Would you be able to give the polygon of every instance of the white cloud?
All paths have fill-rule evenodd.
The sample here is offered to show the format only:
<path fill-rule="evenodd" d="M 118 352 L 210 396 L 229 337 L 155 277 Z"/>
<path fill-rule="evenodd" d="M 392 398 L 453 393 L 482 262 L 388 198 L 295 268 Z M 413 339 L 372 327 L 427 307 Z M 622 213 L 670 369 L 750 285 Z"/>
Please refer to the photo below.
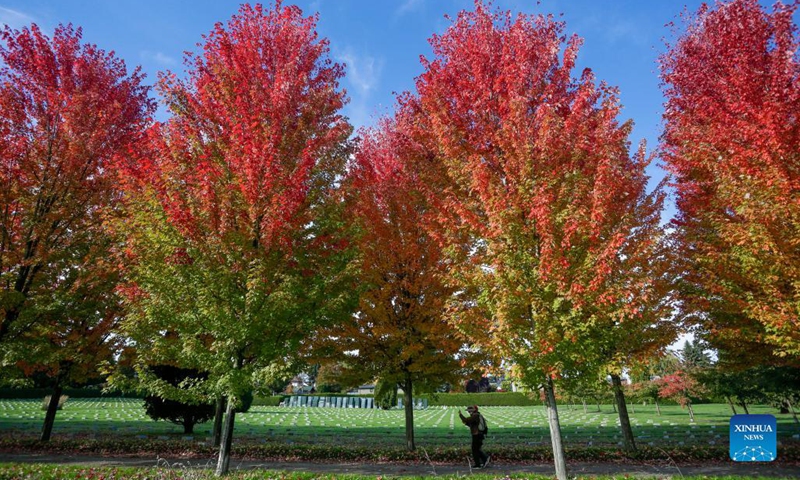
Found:
<path fill-rule="evenodd" d="M 140 54 L 141 59 L 145 61 L 153 62 L 166 67 L 171 67 L 177 65 L 178 61 L 176 59 L 161 52 L 143 51 Z"/>
<path fill-rule="evenodd" d="M 379 82 L 384 62 L 382 58 L 378 58 L 368 55 L 358 55 L 349 48 L 336 56 L 341 61 L 346 64 L 347 74 L 346 78 L 349 84 L 353 86 L 357 92 L 362 95 L 367 95 L 376 87 Z"/>
<path fill-rule="evenodd" d="M 404 0 L 402 4 L 395 10 L 395 16 L 401 16 L 408 13 L 419 9 L 423 5 L 423 0 Z"/>
<path fill-rule="evenodd" d="M 371 124 L 374 108 L 371 104 L 370 97 L 380 83 L 384 63 L 384 59 L 365 54 L 358 54 L 351 48 L 347 48 L 343 51 L 335 54 L 336 59 L 346 65 L 346 75 L 345 80 L 350 98 L 350 102 L 345 108 L 345 114 L 349 116 L 351 123 L 357 128 Z"/>
<path fill-rule="evenodd" d="M 21 12 L 0 6 L 0 24 L 6 25 L 12 28 L 17 29 L 28 26 L 32 23 L 36 23 L 33 17 Z"/>

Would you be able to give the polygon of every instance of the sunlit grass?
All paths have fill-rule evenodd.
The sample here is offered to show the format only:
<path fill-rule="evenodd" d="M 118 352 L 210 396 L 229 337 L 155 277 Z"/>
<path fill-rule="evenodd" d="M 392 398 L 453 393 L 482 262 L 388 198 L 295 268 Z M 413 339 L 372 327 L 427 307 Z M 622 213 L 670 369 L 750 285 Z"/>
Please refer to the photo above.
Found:
<path fill-rule="evenodd" d="M 275 440 L 322 443 L 348 441 L 386 445 L 403 444 L 404 435 L 404 414 L 402 410 L 381 410 L 348 408 L 252 407 L 250 412 L 236 416 L 236 438 L 263 441 Z M 70 399 L 56 418 L 54 435 L 141 437 L 203 441 L 210 436 L 211 422 L 196 426 L 194 436 L 184 436 L 180 427 L 167 422 L 156 422 L 147 417 L 139 399 Z M 690 423 L 688 413 L 679 406 L 662 406 L 660 417 L 652 405 L 644 406 L 640 404 L 629 407 L 633 430 L 640 444 L 653 446 L 716 445 L 727 444 L 730 410 L 727 405 L 695 405 L 696 423 Z M 490 443 L 498 445 L 535 445 L 549 443 L 549 434 L 544 407 L 485 407 L 481 409 L 490 426 Z M 589 407 L 561 405 L 559 409 L 564 440 L 568 445 L 585 446 L 618 445 L 621 441 L 617 415 L 609 404 Z M 419 443 L 432 445 L 462 444 L 469 434 L 459 420 L 456 408 L 433 407 L 415 411 L 415 433 Z M 13 431 L 24 435 L 38 433 L 44 416 L 39 400 L 0 400 L 0 433 Z M 781 415 L 769 406 L 753 406 L 750 413 L 772 413 L 779 419 L 778 439 L 789 439 L 798 433 L 790 415 Z"/>

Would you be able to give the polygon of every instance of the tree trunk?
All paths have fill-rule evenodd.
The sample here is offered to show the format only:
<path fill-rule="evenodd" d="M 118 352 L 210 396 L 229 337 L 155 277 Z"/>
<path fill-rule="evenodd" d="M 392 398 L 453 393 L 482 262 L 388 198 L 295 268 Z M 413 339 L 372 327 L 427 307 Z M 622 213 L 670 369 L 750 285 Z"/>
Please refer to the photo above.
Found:
<path fill-rule="evenodd" d="M 597 412 L 601 412 L 601 408 L 600 403 L 601 402 L 597 401 Z"/>
<path fill-rule="evenodd" d="M 548 417 L 556 474 L 557 480 L 567 480 L 567 471 L 558 415 L 554 389 L 552 378 L 548 374 L 544 386 Z"/>
<path fill-rule="evenodd" d="M 222 434 L 222 426 L 223 418 L 225 410 L 225 397 L 221 395 L 216 398 L 216 405 L 214 421 L 212 434 L 213 438 L 213 443 L 215 447 L 219 447 L 220 445 Z"/>
<path fill-rule="evenodd" d="M 656 409 L 658 417 L 659 416 L 661 416 L 661 413 L 659 404 L 657 399 L 655 399 L 654 402 Z"/>
<path fill-rule="evenodd" d="M 695 421 L 694 416 L 694 414 L 692 406 L 691 401 L 689 401 L 687 402 L 689 417 L 690 415 L 690 422 L 694 423 L 693 422 Z"/>
<path fill-rule="evenodd" d="M 745 414 L 749 414 L 749 410 L 745 401 L 744 400 L 740 400 L 740 402 L 739 402 L 743 409 L 745 413 Z"/>
<path fill-rule="evenodd" d="M 612 402 L 612 406 L 614 413 L 618 413 L 617 410 L 616 403 L 614 402 Z"/>
<path fill-rule="evenodd" d="M 585 399 L 582 399 L 583 409 L 584 410 L 584 414 L 588 414 L 587 407 Z"/>
<path fill-rule="evenodd" d="M 800 426 L 800 420 L 798 420 L 798 417 L 793 405 L 790 399 L 787 397 L 785 400 L 786 403 L 789 408 L 789 409 L 793 416 L 794 421 L 797 426 Z"/>
<path fill-rule="evenodd" d="M 404 398 L 405 424 L 405 429 L 407 449 L 409 451 L 415 451 L 413 411 L 413 401 L 412 388 L 413 386 L 411 378 L 407 377 L 403 386 Z"/>
<path fill-rule="evenodd" d="M 7 336 L 10 330 L 10 326 L 18 318 L 19 314 L 19 310 L 12 308 L 7 309 L 3 318 L 2 322 L 0 322 L 0 343 Z"/>
<path fill-rule="evenodd" d="M 637 450 L 634 437 L 632 430 L 622 387 L 621 379 L 619 375 L 613 374 L 611 375 L 612 385 L 612 389 L 614 393 L 616 405 L 619 415 L 620 423 L 620 427 L 623 435 L 624 447 L 627 453 L 635 453 Z"/>
<path fill-rule="evenodd" d="M 193 418 L 189 419 L 185 418 L 183 424 L 184 430 L 183 434 L 193 434 L 193 430 L 195 423 L 195 419 Z"/>
<path fill-rule="evenodd" d="M 737 410 L 736 412 L 735 406 L 730 396 L 726 396 L 726 399 L 732 411 L 733 415 L 737 415 Z"/>
<path fill-rule="evenodd" d="M 41 442 L 48 442 L 50 439 L 61 395 L 63 390 L 59 378 L 55 384 L 53 390 L 46 412 L 40 439 Z"/>
<path fill-rule="evenodd" d="M 235 398 L 228 395 L 224 426 L 222 432 L 221 447 L 219 451 L 218 463 L 215 471 L 216 476 L 222 476 L 227 474 L 229 470 L 230 456 L 234 426 L 235 414 Z"/>

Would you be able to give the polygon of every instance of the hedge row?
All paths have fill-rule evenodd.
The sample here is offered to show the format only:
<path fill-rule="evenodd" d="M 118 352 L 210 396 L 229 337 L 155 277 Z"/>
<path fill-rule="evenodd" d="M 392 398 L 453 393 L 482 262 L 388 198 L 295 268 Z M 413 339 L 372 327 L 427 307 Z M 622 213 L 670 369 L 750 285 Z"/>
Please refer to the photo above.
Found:
<path fill-rule="evenodd" d="M 429 405 L 436 406 L 452 406 L 465 407 L 469 405 L 488 406 L 533 406 L 542 404 L 538 396 L 520 392 L 493 392 L 489 393 L 442 393 L 434 395 L 427 395 Z"/>
<path fill-rule="evenodd" d="M 253 399 L 252 406 L 267 406 L 272 407 L 279 406 L 280 402 L 284 400 L 285 396 L 271 396 L 265 397 L 257 396 Z"/>
<path fill-rule="evenodd" d="M 233 445 L 232 454 L 238 458 L 261 460 L 381 462 L 423 462 L 462 463 L 468 454 L 468 446 L 432 446 L 424 451 L 408 452 L 404 447 L 357 444 L 350 443 L 341 445 L 290 443 L 279 441 L 263 443 L 240 442 Z M 168 440 L 117 438 L 64 440 L 57 439 L 44 443 L 34 439 L 14 438 L 0 438 L 0 451 L 7 453 L 42 453 L 75 455 L 80 454 L 159 456 L 177 455 L 199 458 L 206 458 L 216 453 L 216 449 L 207 443 L 188 443 L 184 441 Z M 566 447 L 566 457 L 572 461 L 619 463 L 634 460 L 649 462 L 656 461 L 669 461 L 678 463 L 704 461 L 729 462 L 728 446 L 693 446 L 655 448 L 641 445 L 637 454 L 628 455 L 620 447 Z M 543 462 L 552 461 L 552 450 L 549 445 L 498 445 L 492 447 L 492 458 L 497 461 L 512 463 Z M 791 443 L 781 446 L 778 462 L 791 464 L 800 461 L 800 445 Z"/>
<path fill-rule="evenodd" d="M 111 398 L 119 398 L 123 397 L 130 398 L 143 398 L 143 396 L 129 393 L 125 394 L 121 392 L 113 392 L 105 393 L 99 388 L 64 388 L 62 394 L 72 398 L 96 398 L 100 397 Z M 53 390 L 49 388 L 0 388 L 0 398 L 5 399 L 40 399 L 52 394 Z"/>

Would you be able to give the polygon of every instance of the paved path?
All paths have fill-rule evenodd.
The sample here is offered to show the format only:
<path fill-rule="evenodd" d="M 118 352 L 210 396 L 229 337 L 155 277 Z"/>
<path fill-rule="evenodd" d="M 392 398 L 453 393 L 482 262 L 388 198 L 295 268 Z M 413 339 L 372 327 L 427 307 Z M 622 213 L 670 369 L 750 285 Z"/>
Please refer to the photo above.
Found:
<path fill-rule="evenodd" d="M 568 468 L 570 476 L 613 475 L 652 476 L 663 477 L 740 475 L 800 479 L 800 465 L 789 465 L 762 463 L 730 463 L 680 466 L 661 465 L 594 463 L 569 463 Z M 352 474 L 392 476 L 447 475 L 462 475 L 471 473 L 467 465 L 332 463 L 292 462 L 270 462 L 246 460 L 238 460 L 234 458 L 231 462 L 231 469 L 255 469 L 314 472 L 336 474 Z M 31 463 L 50 463 L 99 466 L 128 466 L 151 467 L 158 465 L 176 468 L 214 468 L 217 459 L 191 459 L 140 457 L 110 457 L 42 454 L 10 454 L 0 453 L 0 462 Z M 529 473 L 554 475 L 553 464 L 539 464 L 525 465 L 497 463 L 484 470 L 473 471 L 498 475 Z"/>

